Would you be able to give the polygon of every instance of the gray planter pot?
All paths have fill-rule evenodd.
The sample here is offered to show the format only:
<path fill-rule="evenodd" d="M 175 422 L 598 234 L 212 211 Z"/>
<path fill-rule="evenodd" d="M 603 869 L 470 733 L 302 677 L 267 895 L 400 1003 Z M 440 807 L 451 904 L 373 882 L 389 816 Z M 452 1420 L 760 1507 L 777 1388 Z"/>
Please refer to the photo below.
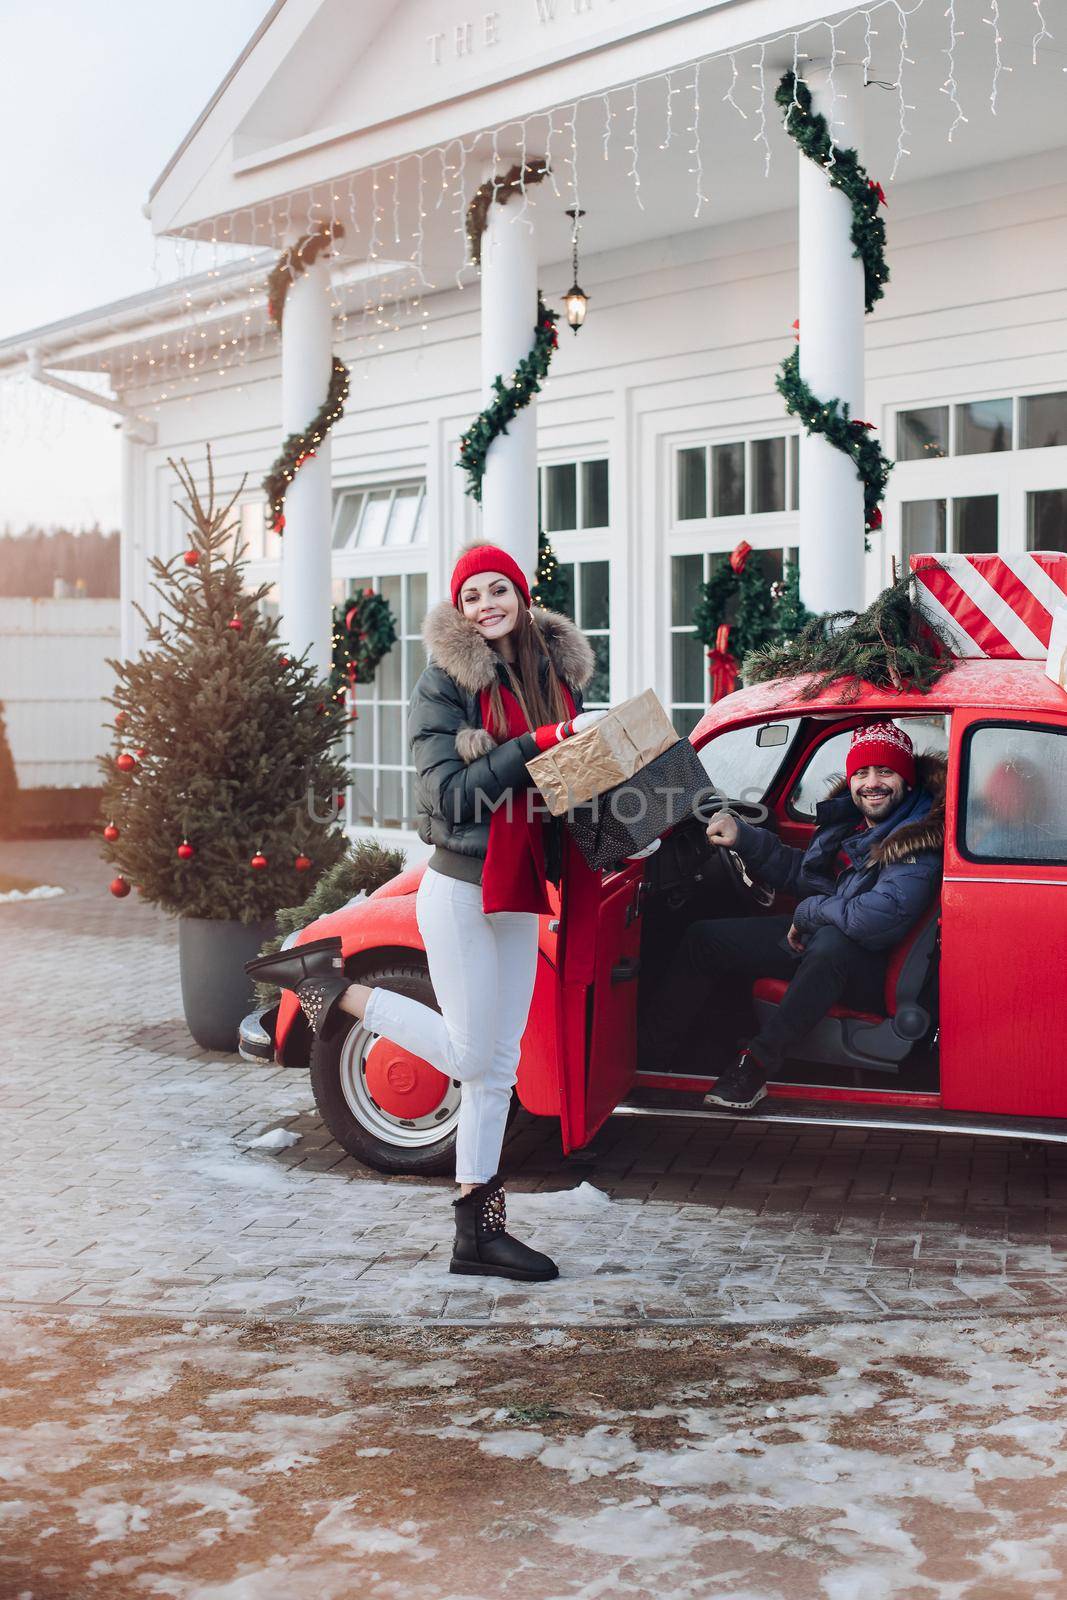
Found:
<path fill-rule="evenodd" d="M 273 920 L 248 924 L 235 921 L 180 917 L 179 922 L 179 952 L 182 999 L 187 1025 L 196 1043 L 205 1049 L 234 1052 L 238 1049 L 238 1028 L 245 1015 L 253 1008 L 254 984 L 244 971 L 244 963 L 258 954 L 262 944 L 276 933 Z"/>

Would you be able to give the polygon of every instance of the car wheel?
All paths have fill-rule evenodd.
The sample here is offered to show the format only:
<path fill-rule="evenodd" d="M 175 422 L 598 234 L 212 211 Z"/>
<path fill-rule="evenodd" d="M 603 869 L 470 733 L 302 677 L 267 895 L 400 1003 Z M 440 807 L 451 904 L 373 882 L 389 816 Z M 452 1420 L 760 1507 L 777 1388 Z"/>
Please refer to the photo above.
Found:
<path fill-rule="evenodd" d="M 329 1133 L 357 1160 L 381 1172 L 416 1175 L 449 1175 L 454 1172 L 456 1131 L 460 1101 L 460 1086 L 421 1060 L 355 1022 L 345 1034 L 313 1042 L 310 1077 L 316 1104 Z M 414 962 L 361 971 L 357 981 L 395 991 L 439 1011 L 426 967 Z"/>

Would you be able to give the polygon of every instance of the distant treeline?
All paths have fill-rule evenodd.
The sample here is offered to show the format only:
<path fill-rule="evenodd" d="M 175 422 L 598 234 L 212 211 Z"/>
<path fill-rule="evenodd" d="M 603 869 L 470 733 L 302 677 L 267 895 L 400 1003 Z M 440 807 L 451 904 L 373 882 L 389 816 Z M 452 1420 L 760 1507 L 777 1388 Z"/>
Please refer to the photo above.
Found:
<path fill-rule="evenodd" d="M 120 536 L 117 530 L 106 532 L 97 526 L 78 532 L 63 528 L 46 529 L 31 527 L 15 535 L 8 527 L 0 537 L 0 596 L 50 598 L 54 592 L 56 579 L 64 580 L 71 593 L 83 593 L 90 598 L 106 598 L 119 596 Z"/>

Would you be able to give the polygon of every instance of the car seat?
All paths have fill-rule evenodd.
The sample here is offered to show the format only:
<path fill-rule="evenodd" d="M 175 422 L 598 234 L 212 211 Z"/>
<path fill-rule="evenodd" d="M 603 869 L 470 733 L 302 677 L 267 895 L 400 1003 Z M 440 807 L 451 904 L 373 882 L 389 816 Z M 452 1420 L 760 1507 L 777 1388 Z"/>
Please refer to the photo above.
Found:
<path fill-rule="evenodd" d="M 929 981 L 935 976 L 940 930 L 940 907 L 936 901 L 892 952 L 887 967 L 884 996 L 885 1014 L 862 1012 L 834 1005 L 792 1052 L 801 1059 L 836 1066 L 860 1067 L 869 1070 L 896 1071 L 918 1041 L 926 1036 L 933 1020 L 929 999 Z M 753 1002 L 760 1028 L 766 1024 L 781 1001 L 787 987 L 786 980 L 760 979 L 753 985 Z"/>

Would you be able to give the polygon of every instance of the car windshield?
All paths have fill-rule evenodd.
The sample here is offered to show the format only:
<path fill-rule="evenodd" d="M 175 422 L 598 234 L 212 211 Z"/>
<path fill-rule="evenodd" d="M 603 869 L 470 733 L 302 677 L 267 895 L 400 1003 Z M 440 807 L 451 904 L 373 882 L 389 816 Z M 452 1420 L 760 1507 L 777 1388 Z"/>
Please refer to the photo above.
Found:
<path fill-rule="evenodd" d="M 753 803 L 761 803 L 781 767 L 800 725 L 800 718 L 791 718 L 740 728 L 726 729 L 711 737 L 698 752 L 710 781 L 719 793 L 728 798 Z"/>

